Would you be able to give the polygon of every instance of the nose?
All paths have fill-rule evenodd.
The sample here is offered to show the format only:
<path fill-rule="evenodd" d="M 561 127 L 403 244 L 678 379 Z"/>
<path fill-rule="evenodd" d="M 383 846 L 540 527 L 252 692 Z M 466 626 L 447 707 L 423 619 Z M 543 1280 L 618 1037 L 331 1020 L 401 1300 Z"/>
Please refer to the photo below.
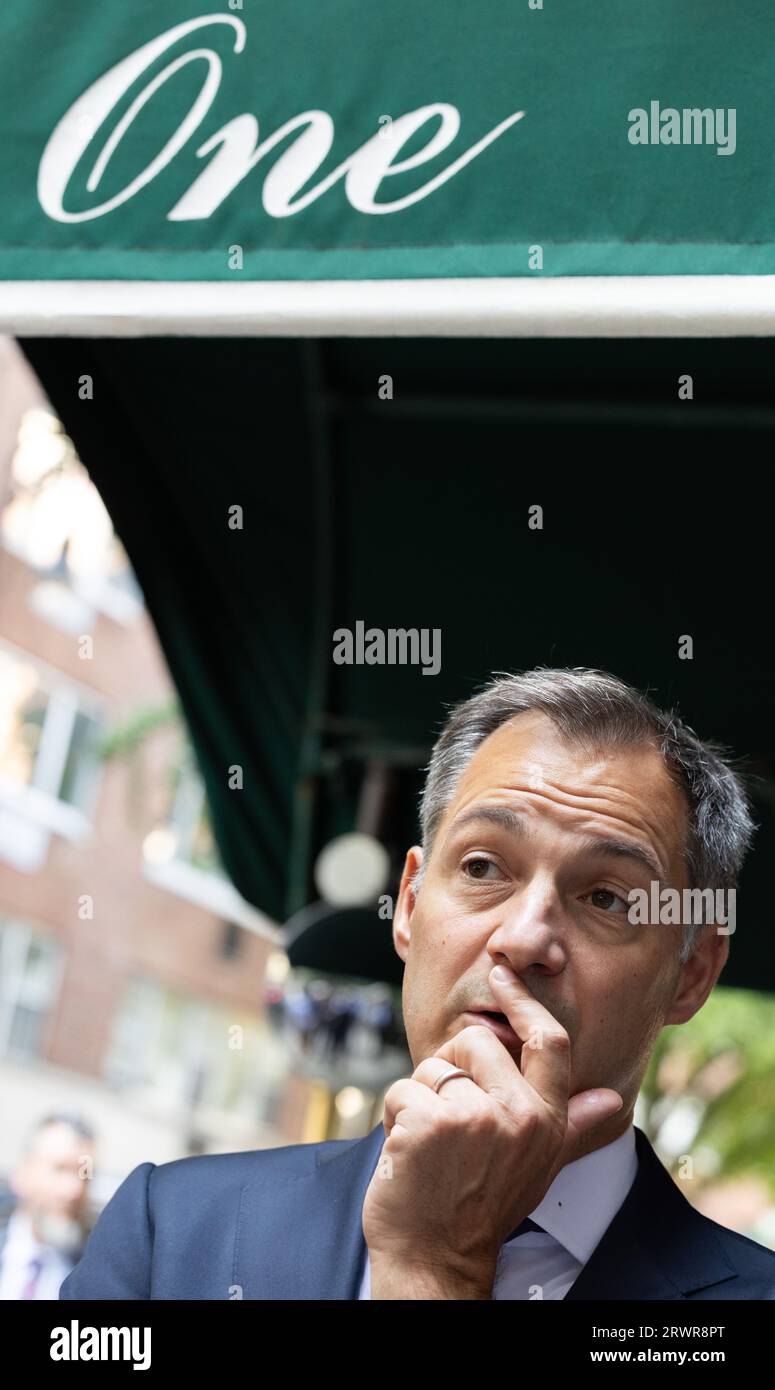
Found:
<path fill-rule="evenodd" d="M 542 875 L 519 887 L 502 907 L 499 923 L 488 941 L 488 949 L 494 964 L 505 960 L 518 975 L 531 968 L 538 969 L 545 974 L 557 974 L 563 969 L 568 955 L 564 932 L 561 899 L 550 876 Z"/>

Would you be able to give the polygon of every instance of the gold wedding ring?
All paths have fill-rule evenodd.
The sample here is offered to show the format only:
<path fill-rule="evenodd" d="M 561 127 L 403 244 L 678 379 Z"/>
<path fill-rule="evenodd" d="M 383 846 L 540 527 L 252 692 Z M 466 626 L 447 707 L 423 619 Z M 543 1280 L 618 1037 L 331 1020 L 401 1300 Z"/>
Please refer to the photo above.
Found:
<path fill-rule="evenodd" d="M 473 1077 L 464 1069 L 457 1067 L 450 1067 L 447 1071 L 443 1073 L 437 1078 L 433 1084 L 434 1091 L 439 1092 L 441 1086 L 447 1081 L 456 1077 L 464 1077 L 473 1081 Z"/>

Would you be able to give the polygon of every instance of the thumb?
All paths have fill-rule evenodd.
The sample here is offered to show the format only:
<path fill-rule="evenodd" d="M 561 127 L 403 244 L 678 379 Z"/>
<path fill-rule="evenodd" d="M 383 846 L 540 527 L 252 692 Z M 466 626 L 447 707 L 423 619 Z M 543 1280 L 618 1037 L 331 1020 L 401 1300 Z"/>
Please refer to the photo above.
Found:
<path fill-rule="evenodd" d="M 621 1110 L 623 1106 L 623 1100 L 620 1094 L 609 1088 L 599 1088 L 579 1093 L 571 1098 L 568 1105 L 568 1123 L 566 1137 L 555 1172 L 588 1151 L 585 1141 L 591 1132 Z"/>

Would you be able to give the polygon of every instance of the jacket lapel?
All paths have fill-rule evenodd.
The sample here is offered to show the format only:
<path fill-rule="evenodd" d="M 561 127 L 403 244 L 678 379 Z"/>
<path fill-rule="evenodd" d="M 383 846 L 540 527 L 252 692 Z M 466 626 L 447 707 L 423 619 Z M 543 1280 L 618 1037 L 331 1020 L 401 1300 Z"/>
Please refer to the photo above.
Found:
<path fill-rule="evenodd" d="M 357 1300 L 366 1250 L 362 1227 L 362 1205 L 384 1143 L 384 1129 L 381 1122 L 366 1137 L 339 1147 L 314 1146 L 314 1166 L 300 1175 L 279 1178 L 268 1170 L 243 1188 L 235 1252 L 234 1283 L 242 1286 L 242 1298 L 261 1300 Z M 638 1171 L 627 1197 L 565 1298 L 569 1300 L 675 1300 L 738 1276 L 708 1224 L 684 1197 L 654 1151 L 645 1134 L 635 1126 Z"/>
<path fill-rule="evenodd" d="M 662 1164 L 645 1134 L 635 1125 L 638 1171 L 627 1197 L 565 1298 L 569 1300 L 678 1300 L 691 1293 L 737 1277 L 737 1270 L 731 1265 L 706 1220 L 691 1206 Z"/>
<path fill-rule="evenodd" d="M 362 1227 L 362 1205 L 386 1137 L 382 1122 L 361 1140 L 328 1149 L 315 1145 L 315 1165 L 301 1175 L 284 1178 L 268 1173 L 246 1185 L 242 1193 L 236 1246 L 234 1283 L 241 1286 L 243 1299 L 261 1300 L 357 1300 L 366 1248 Z"/>

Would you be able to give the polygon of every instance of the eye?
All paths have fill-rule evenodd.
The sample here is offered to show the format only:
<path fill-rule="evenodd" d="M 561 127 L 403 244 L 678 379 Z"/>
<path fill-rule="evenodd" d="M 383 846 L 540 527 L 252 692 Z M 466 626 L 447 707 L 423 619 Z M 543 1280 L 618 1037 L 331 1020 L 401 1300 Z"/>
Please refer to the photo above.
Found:
<path fill-rule="evenodd" d="M 611 915 L 622 912 L 626 914 L 629 910 L 630 904 L 625 898 L 611 890 L 604 888 L 599 888 L 584 896 L 590 900 L 593 906 Z"/>
<path fill-rule="evenodd" d="M 495 862 L 483 856 L 477 856 L 465 862 L 462 867 L 465 875 L 478 881 L 492 881 L 494 877 L 500 877 L 500 870 Z M 488 870 L 495 870 L 495 875 L 488 874 Z"/>

